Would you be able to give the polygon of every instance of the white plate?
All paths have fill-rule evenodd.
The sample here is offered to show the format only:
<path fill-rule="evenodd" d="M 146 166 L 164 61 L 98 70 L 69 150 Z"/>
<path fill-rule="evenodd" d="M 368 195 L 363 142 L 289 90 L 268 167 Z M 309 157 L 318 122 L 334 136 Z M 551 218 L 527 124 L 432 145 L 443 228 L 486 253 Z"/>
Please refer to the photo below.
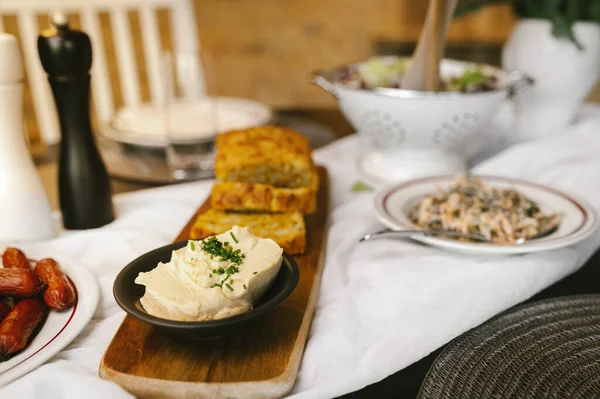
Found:
<path fill-rule="evenodd" d="M 168 121 L 171 141 L 179 144 L 194 143 L 213 140 L 217 133 L 237 129 L 243 129 L 268 123 L 273 119 L 272 109 L 263 103 L 245 99 L 225 97 L 206 97 L 195 101 L 182 101 L 174 103 L 169 106 Z M 126 107 L 120 110 L 105 128 L 100 131 L 102 135 L 118 142 L 135 145 L 160 148 L 166 146 L 168 142 L 166 133 L 167 121 L 166 108 L 147 103 L 132 107 Z"/>
<path fill-rule="evenodd" d="M 72 308 L 62 312 L 50 311 L 47 319 L 43 326 L 32 342 L 21 352 L 7 361 L 0 362 L 0 386 L 5 385 L 40 366 L 60 351 L 76 338 L 92 318 L 99 300 L 99 290 L 94 276 L 85 268 L 79 265 L 73 266 L 61 263 L 61 266 L 74 283 L 78 294 L 78 301 Z"/>
<path fill-rule="evenodd" d="M 575 244 L 587 238 L 598 229 L 598 219 L 592 207 L 584 201 L 551 188 L 529 182 L 508 178 L 485 176 L 480 176 L 489 186 L 507 189 L 512 188 L 519 191 L 529 198 L 538 203 L 544 213 L 559 213 L 563 215 L 563 219 L 557 231 L 546 237 L 530 241 L 520 245 L 502 244 L 473 243 L 441 238 L 427 237 L 416 235 L 411 238 L 433 246 L 455 251 L 474 254 L 514 254 L 536 252 L 557 249 Z M 410 181 L 385 188 L 375 196 L 375 208 L 378 219 L 389 228 L 395 230 L 417 229 L 407 216 L 407 212 L 410 205 L 431 193 L 448 187 L 455 176 L 434 176 Z"/>

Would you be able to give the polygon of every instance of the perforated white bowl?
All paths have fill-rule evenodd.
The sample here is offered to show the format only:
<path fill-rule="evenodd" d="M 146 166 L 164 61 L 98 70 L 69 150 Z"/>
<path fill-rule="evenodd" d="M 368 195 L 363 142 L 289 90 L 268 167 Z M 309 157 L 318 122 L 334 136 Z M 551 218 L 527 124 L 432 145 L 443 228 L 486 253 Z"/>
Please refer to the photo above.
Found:
<path fill-rule="evenodd" d="M 383 88 L 373 89 L 355 88 L 343 83 L 342 78 L 348 69 L 360 67 L 362 63 L 346 65 L 324 71 L 313 72 L 312 82 L 332 94 L 337 99 L 340 109 L 365 141 L 358 167 L 367 179 L 383 182 L 395 181 L 430 175 L 464 172 L 467 163 L 461 151 L 467 141 L 485 126 L 496 111 L 507 97 L 533 84 L 532 79 L 518 72 L 509 72 L 490 66 L 446 59 L 439 65 L 443 79 L 461 75 L 467 68 L 482 67 L 483 73 L 497 77 L 497 90 L 475 93 L 439 92 L 428 92 Z M 383 61 L 395 61 L 398 57 L 383 57 Z"/>

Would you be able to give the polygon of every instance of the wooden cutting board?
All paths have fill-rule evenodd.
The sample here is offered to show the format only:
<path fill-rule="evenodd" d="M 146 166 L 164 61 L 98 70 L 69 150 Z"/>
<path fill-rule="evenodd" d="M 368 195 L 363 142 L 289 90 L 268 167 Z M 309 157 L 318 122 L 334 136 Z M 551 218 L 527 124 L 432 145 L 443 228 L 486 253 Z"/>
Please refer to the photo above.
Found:
<path fill-rule="evenodd" d="M 295 257 L 301 272 L 299 285 L 290 298 L 272 312 L 255 323 L 232 334 L 213 338 L 194 338 L 169 334 L 131 317 L 126 317 L 106 351 L 99 367 L 99 373 L 102 378 L 114 381 L 139 398 L 279 398 L 288 393 L 293 386 L 302 356 L 319 291 L 325 253 L 329 204 L 329 181 L 326 169 L 319 166 L 320 184 L 317 213 L 306 216 L 307 242 L 307 253 Z M 177 237 L 176 241 L 187 239 L 195 217 L 209 209 L 211 205 L 206 201 Z"/>

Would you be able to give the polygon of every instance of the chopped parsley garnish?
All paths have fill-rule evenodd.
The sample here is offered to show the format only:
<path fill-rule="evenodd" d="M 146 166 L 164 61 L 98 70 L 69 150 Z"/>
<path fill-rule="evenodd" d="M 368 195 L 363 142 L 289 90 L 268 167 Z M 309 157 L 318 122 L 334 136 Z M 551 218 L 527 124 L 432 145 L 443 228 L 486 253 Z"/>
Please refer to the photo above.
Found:
<path fill-rule="evenodd" d="M 237 245 L 238 241 L 234 234 L 232 234 L 234 233 L 230 231 L 230 234 L 232 238 Z"/>
<path fill-rule="evenodd" d="M 211 286 L 211 288 L 216 287 L 222 288 L 223 284 L 231 277 L 231 275 L 227 275 L 220 283 L 216 283 Z"/>
<path fill-rule="evenodd" d="M 227 287 L 226 281 L 232 277 L 232 275 L 233 275 L 239 272 L 239 268 L 236 266 L 232 265 L 225 269 L 221 267 L 217 269 L 213 269 L 212 272 L 216 274 L 221 275 L 225 274 L 226 275 L 224 279 L 219 283 L 216 283 L 211 286 L 211 288 L 218 287 L 222 288 L 222 287 L 224 283 Z M 208 276 L 212 278 L 212 273 Z"/>
<path fill-rule="evenodd" d="M 253 275 L 256 275 L 257 273 L 257 271 L 253 272 Z"/>
<path fill-rule="evenodd" d="M 193 241 L 190 241 L 190 247 L 194 252 L 195 250 L 195 245 Z"/>
<path fill-rule="evenodd" d="M 231 265 L 224 271 L 229 275 L 231 275 L 239 272 L 239 268 L 233 265 Z"/>
<path fill-rule="evenodd" d="M 206 239 L 202 241 L 202 247 L 201 249 L 211 255 L 211 257 L 219 257 L 220 261 L 224 262 L 229 261 L 236 264 L 240 265 L 244 259 L 245 255 L 241 253 L 241 249 L 234 250 L 228 243 L 224 243 L 220 242 L 217 238 L 213 236 Z"/>
<path fill-rule="evenodd" d="M 240 249 L 234 250 L 231 246 L 228 241 L 222 243 L 215 237 L 209 237 L 201 242 L 202 245 L 201 250 L 210 254 L 210 258 L 212 259 L 216 257 L 222 262 L 229 262 L 233 263 L 226 268 L 221 267 L 211 270 L 211 274 L 208 276 L 212 278 L 213 274 L 220 275 L 225 275 L 225 278 L 218 283 L 213 284 L 211 288 L 217 287 L 222 288 L 224 284 L 229 290 L 234 291 L 229 284 L 226 284 L 226 281 L 231 278 L 233 274 L 239 273 L 239 267 L 246 255 L 242 254 Z M 235 236 L 231 233 L 233 239 L 237 243 Z M 232 278 L 229 282 L 233 282 Z"/>
<path fill-rule="evenodd" d="M 246 289 L 247 289 L 247 287 L 244 283 L 243 288 Z"/>

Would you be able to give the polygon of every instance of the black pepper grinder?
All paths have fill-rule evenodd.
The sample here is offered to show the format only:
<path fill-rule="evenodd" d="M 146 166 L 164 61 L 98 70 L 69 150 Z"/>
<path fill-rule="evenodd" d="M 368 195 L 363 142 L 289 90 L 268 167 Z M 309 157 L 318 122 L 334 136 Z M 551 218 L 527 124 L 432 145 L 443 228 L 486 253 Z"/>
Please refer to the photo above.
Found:
<path fill-rule="evenodd" d="M 66 17 L 60 13 L 52 17 L 53 28 L 38 37 L 38 50 L 41 62 L 48 75 L 48 79 L 52 89 L 59 117 L 62 137 L 60 148 L 59 173 L 59 192 L 64 228 L 69 229 L 87 229 L 100 227 L 113 221 L 114 217 L 109 179 L 106 169 L 98 150 L 92 131 L 89 111 L 90 105 L 90 71 L 92 63 L 92 50 L 89 36 L 83 32 L 70 29 Z"/>

